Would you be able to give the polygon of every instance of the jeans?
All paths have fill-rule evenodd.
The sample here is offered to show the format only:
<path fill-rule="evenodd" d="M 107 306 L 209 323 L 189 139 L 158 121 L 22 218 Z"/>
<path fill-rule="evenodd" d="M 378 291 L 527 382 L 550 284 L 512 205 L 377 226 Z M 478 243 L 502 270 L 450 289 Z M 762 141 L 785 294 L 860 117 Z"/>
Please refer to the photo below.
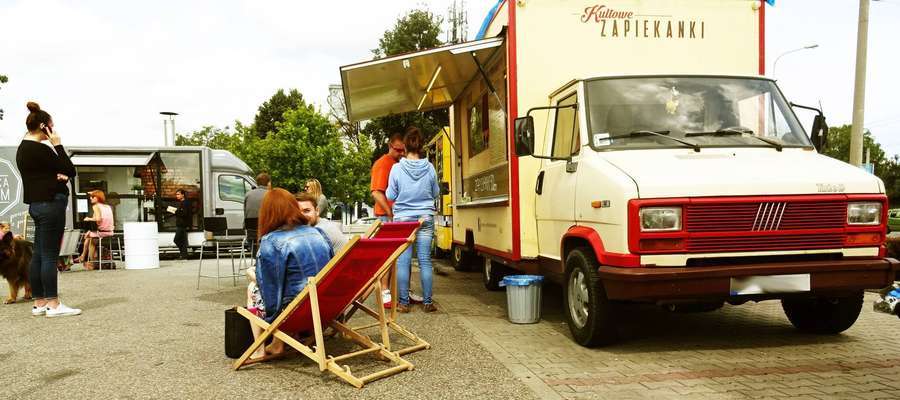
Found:
<path fill-rule="evenodd" d="M 34 202 L 29 205 L 29 213 L 35 225 L 34 242 L 34 249 L 29 272 L 29 280 L 32 290 L 33 298 L 38 299 L 53 299 L 58 297 L 57 286 L 57 263 L 59 256 L 62 237 L 65 225 L 65 213 L 69 195 L 59 193 L 54 196 L 53 200 L 41 202 Z"/>
<path fill-rule="evenodd" d="M 176 231 L 174 239 L 174 244 L 178 247 L 180 254 L 182 258 L 188 258 L 187 246 L 188 248 L 187 227 L 176 227 Z"/>
<path fill-rule="evenodd" d="M 399 304 L 408 305 L 411 269 L 411 263 L 413 247 L 415 248 L 420 270 L 420 278 L 423 295 L 423 304 L 432 304 L 432 296 L 433 271 L 431 257 L 431 249 L 434 233 L 434 215 L 424 215 L 411 217 L 395 217 L 394 222 L 414 222 L 421 218 L 422 222 L 417 232 L 415 243 L 406 249 L 399 257 L 397 261 L 397 275 L 399 298 Z"/>

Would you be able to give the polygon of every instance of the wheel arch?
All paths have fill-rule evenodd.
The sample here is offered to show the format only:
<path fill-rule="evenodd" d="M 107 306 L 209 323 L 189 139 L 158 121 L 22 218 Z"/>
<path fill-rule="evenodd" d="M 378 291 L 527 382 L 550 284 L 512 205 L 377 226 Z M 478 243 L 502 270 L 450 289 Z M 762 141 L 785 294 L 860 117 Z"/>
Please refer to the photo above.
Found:
<path fill-rule="evenodd" d="M 587 226 L 574 225 L 568 229 L 561 240 L 560 249 L 561 262 L 565 262 L 566 257 L 570 251 L 577 247 L 584 246 L 590 248 L 597 260 L 601 265 L 605 265 L 619 267 L 636 267 L 640 266 L 640 257 L 632 254 L 623 254 L 607 252 L 604 247 L 602 239 L 596 230 Z"/>

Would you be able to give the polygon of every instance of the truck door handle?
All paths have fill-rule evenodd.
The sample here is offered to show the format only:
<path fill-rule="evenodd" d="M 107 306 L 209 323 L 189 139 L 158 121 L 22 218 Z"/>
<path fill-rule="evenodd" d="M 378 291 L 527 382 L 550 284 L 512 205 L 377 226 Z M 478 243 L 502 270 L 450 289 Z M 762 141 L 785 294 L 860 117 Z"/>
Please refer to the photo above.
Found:
<path fill-rule="evenodd" d="M 540 172 L 537 178 L 536 183 L 535 190 L 536 194 L 541 195 L 542 193 L 542 189 L 544 178 L 545 171 L 541 171 Z"/>

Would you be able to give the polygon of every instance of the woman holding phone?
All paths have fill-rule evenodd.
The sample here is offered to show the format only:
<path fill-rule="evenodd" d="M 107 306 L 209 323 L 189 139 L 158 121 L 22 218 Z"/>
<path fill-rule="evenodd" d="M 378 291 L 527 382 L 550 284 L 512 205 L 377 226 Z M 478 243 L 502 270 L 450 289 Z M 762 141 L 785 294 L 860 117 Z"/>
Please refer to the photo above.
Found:
<path fill-rule="evenodd" d="M 75 169 L 60 141 L 60 136 L 53 131 L 52 117 L 35 102 L 28 102 L 27 107 L 30 112 L 26 119 L 27 134 L 18 147 L 16 158 L 17 166 L 22 177 L 24 203 L 29 204 L 29 214 L 35 223 L 34 250 L 30 266 L 29 278 L 34 300 L 32 315 L 54 317 L 78 315 L 82 310 L 71 308 L 60 302 L 57 291 L 57 260 L 59 256 L 61 240 L 65 224 L 65 212 L 69 194 L 68 181 L 76 175 Z M 43 142 L 49 142 L 49 146 Z"/>

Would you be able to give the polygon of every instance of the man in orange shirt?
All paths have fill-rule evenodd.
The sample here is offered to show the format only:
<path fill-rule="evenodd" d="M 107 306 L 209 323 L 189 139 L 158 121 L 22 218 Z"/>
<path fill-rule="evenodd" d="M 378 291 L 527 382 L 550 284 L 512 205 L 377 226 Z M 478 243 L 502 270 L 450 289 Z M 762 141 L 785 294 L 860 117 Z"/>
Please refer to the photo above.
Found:
<path fill-rule="evenodd" d="M 374 214 L 384 222 L 388 222 L 392 220 L 393 216 L 392 207 L 392 202 L 386 198 L 385 193 L 388 186 L 388 180 L 391 169 L 405 155 L 405 146 L 403 140 L 403 135 L 399 133 L 393 133 L 390 138 L 388 152 L 376 161 L 373 165 L 371 171 L 371 185 L 370 185 L 372 196 L 375 201 Z"/>
<path fill-rule="evenodd" d="M 393 219 L 392 202 L 387 199 L 385 193 L 388 186 L 388 179 L 392 168 L 405 154 L 404 136 L 400 133 L 395 133 L 390 136 L 388 153 L 384 155 L 373 164 L 371 171 L 371 183 L 370 187 L 372 196 L 375 201 L 374 213 L 382 222 L 388 222 Z M 388 309 L 391 305 L 391 294 L 389 289 L 385 289 L 382 294 L 383 303 Z M 412 302 L 421 302 L 421 297 L 410 292 L 410 298 Z M 389 288 L 389 273 L 382 280 L 383 287 Z"/>

